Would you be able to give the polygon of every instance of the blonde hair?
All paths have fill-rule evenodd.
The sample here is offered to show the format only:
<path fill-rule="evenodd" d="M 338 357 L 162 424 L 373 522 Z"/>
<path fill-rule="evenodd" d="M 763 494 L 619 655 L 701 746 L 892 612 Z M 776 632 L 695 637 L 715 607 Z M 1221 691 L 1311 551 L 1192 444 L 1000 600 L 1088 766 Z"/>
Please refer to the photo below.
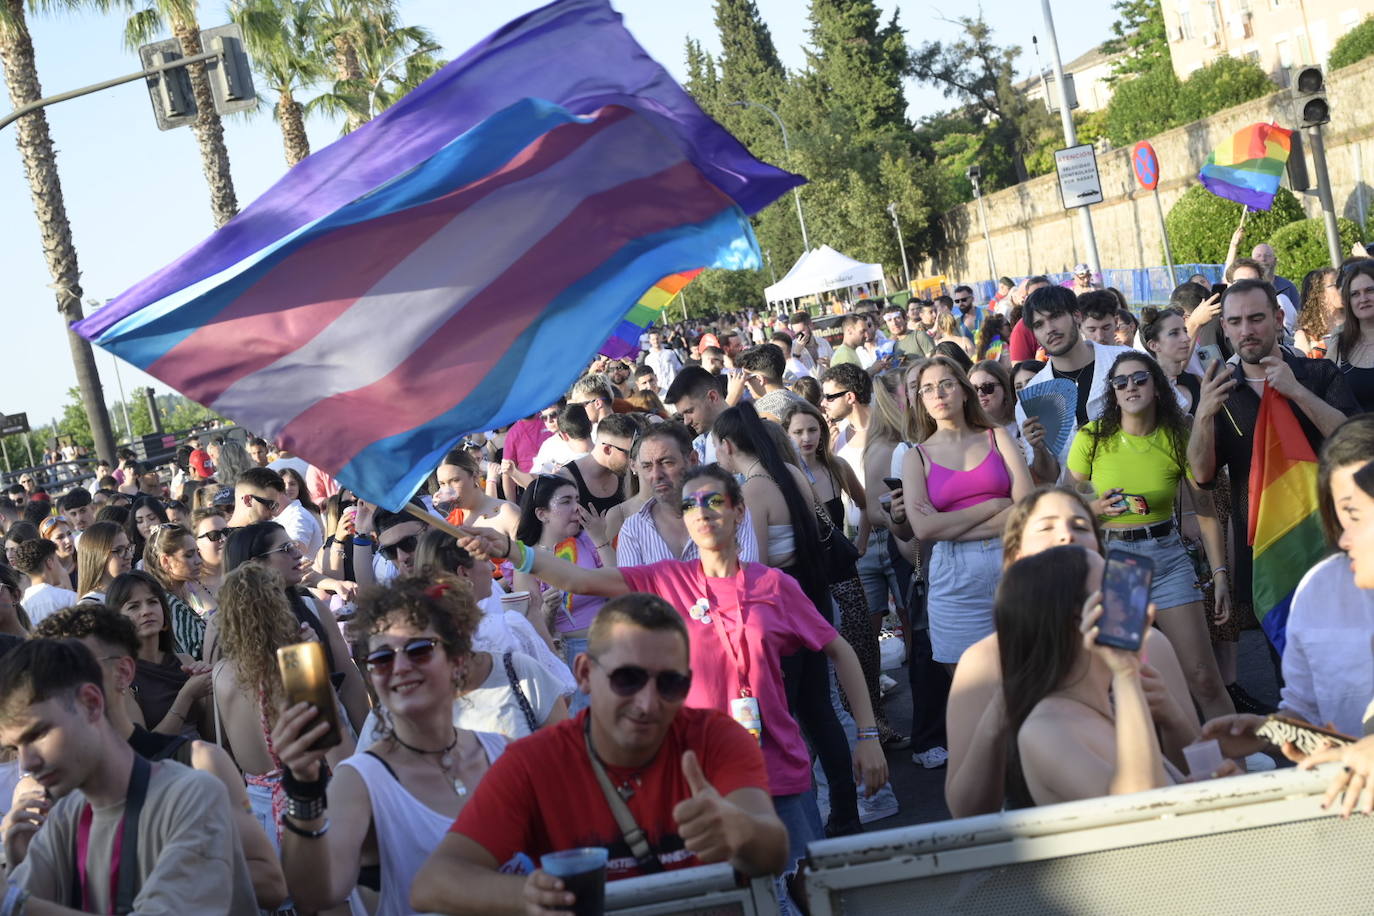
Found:
<path fill-rule="evenodd" d="M 870 404 L 869 426 L 866 433 L 865 454 L 873 444 L 894 444 L 916 440 L 915 429 L 910 409 L 903 410 L 897 391 L 904 383 L 906 371 L 890 370 L 874 378 L 873 393 Z"/>
<path fill-rule="evenodd" d="M 944 312 L 939 315 L 936 322 L 936 329 L 941 335 L 953 337 L 960 337 L 959 323 L 952 313 L 948 312 Z"/>
<path fill-rule="evenodd" d="M 936 368 L 945 368 L 958 384 L 964 394 L 963 420 L 970 429 L 994 429 L 995 425 L 986 415 L 968 378 L 962 367 L 951 358 L 944 356 L 933 356 L 915 366 L 919 391 L 921 377 L 930 370 Z M 936 431 L 937 425 L 926 409 L 923 398 L 918 395 L 914 406 L 916 441 L 923 441 Z"/>
<path fill-rule="evenodd" d="M 162 566 L 161 560 L 176 550 L 183 538 L 191 538 L 194 547 L 195 537 L 192 531 L 178 524 L 165 523 L 160 525 L 151 532 L 144 546 L 144 570 L 154 577 L 164 590 L 170 590 L 175 584 Z"/>
<path fill-rule="evenodd" d="M 241 689 L 252 691 L 261 690 L 272 702 L 268 705 L 277 709 L 283 692 L 275 654 L 277 649 L 300 642 L 300 627 L 288 604 L 284 580 L 275 570 L 258 563 L 244 563 L 227 574 L 217 594 L 218 606 L 216 621 L 220 636 L 219 645 L 224 659 L 232 665 Z"/>
<path fill-rule="evenodd" d="M 77 544 L 77 560 L 79 573 L 78 592 L 82 596 L 98 590 L 107 573 L 107 566 L 115 539 L 121 534 L 125 533 L 123 528 L 113 521 L 98 521 L 88 527 Z"/>

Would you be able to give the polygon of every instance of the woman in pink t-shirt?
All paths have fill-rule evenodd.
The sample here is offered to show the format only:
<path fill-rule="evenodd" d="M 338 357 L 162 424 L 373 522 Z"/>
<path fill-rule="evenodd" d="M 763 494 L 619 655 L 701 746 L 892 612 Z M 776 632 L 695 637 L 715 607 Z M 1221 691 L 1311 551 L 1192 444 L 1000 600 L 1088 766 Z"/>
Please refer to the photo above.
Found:
<path fill-rule="evenodd" d="M 810 759 L 797 724 L 789 712 L 781 672 L 781 658 L 804 648 L 825 653 L 834 665 L 840 685 L 850 698 L 859 734 L 853 755 L 855 772 L 870 795 L 887 782 L 887 768 L 861 668 L 852 648 L 835 632 L 790 576 L 762 564 L 738 562 L 735 533 L 745 514 L 741 490 L 733 477 L 713 464 L 691 469 L 683 483 L 682 504 L 689 535 L 699 549 L 700 560 L 666 560 L 640 567 L 585 569 L 489 529 L 473 528 L 458 543 L 471 553 L 508 559 L 541 580 L 575 594 L 613 597 L 633 592 L 650 592 L 667 599 L 684 617 L 691 632 L 692 687 L 686 705 L 723 710 L 759 737 L 768 769 L 771 793 L 796 851 L 822 833 L 811 788 Z"/>

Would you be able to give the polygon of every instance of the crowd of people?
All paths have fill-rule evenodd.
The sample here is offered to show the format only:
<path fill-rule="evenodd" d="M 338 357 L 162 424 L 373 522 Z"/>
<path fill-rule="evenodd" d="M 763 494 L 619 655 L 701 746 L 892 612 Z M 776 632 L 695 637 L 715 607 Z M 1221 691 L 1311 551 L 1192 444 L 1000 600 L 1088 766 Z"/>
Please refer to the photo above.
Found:
<path fill-rule="evenodd" d="M 1264 247 L 1229 264 L 1224 289 L 1189 279 L 1164 307 L 1135 310 L 1081 267 L 1070 284 L 1004 278 L 985 304 L 964 284 L 930 300 L 848 304 L 831 342 L 808 311 L 729 314 L 651 328 L 636 360 L 597 358 L 564 396 L 506 428 L 463 438 L 400 513 L 365 502 L 297 455 L 212 430 L 180 448 L 167 475 L 127 454 L 83 485 L 52 497 L 31 471 L 0 498 L 0 784 L 5 885 L 0 915 L 76 912 L 562 913 L 584 892 L 546 856 L 596 846 L 608 881 L 717 861 L 775 881 L 785 907 L 795 907 L 808 842 L 860 832 L 900 809 L 890 767 L 945 768 L 944 803 L 954 818 L 1221 777 L 1302 757 L 1255 734 L 1274 710 L 1237 683 L 1237 640 L 1256 620 L 1247 525 L 1254 432 L 1266 391 L 1287 399 L 1319 461 L 1318 497 L 1331 554 L 1306 573 L 1290 603 L 1278 713 L 1359 739 L 1374 715 L 1374 260 L 1357 259 L 1288 284 Z M 1150 564 L 1149 624 L 1138 651 L 1099 643 L 1107 553 Z M 1310 754 L 1301 765 L 1343 761 L 1328 801 L 1374 811 L 1374 738 Z M 1058 443 L 1021 400 L 1022 390 L 1058 378 L 1076 391 L 1072 434 Z M 910 721 L 883 708 L 899 667 L 882 661 L 894 641 L 905 653 Z M 1185 749 L 1214 739 L 1225 763 L 1190 773 Z M 320 662 L 312 674 L 294 668 L 302 642 Z"/>

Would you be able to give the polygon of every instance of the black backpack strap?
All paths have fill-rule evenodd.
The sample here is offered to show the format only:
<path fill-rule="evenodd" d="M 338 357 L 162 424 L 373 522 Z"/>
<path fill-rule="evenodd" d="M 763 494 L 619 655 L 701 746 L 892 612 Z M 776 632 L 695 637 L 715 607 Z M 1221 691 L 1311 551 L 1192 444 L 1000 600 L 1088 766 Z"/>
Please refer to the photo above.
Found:
<path fill-rule="evenodd" d="M 530 703 L 523 690 L 513 664 L 512 651 L 506 651 L 503 656 L 503 664 L 512 690 L 516 697 L 531 733 L 538 730 L 539 724 Z"/>
<path fill-rule="evenodd" d="M 138 827 L 147 793 L 151 770 L 151 763 L 135 753 L 126 802 L 122 830 L 121 848 L 117 882 L 117 889 L 114 912 L 120 916 L 134 912 L 135 884 L 138 879 Z"/>

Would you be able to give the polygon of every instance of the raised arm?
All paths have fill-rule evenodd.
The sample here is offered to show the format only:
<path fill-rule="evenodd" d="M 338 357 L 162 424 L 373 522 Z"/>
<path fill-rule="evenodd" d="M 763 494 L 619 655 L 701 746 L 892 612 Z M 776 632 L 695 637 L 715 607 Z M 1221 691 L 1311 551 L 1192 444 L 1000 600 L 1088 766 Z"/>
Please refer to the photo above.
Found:
<path fill-rule="evenodd" d="M 464 528 L 464 536 L 457 539 L 459 546 L 476 556 L 500 559 L 511 559 L 519 569 L 522 558 L 532 565 L 526 570 L 542 581 L 573 594 L 615 597 L 629 593 L 630 588 L 617 567 L 587 569 L 557 557 L 549 552 L 525 545 L 505 534 L 489 528 Z M 526 556 L 525 551 L 531 552 L 533 556 Z"/>

